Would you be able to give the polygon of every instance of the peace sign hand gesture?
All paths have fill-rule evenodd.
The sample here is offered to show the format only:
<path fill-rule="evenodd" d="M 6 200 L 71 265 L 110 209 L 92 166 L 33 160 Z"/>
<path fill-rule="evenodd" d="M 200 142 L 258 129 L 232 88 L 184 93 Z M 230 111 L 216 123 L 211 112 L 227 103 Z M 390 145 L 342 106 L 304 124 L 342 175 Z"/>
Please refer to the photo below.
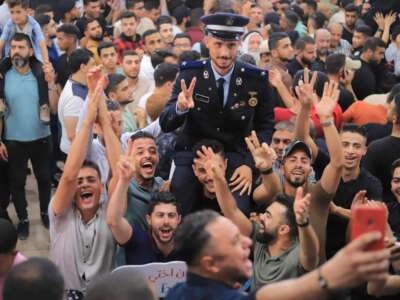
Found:
<path fill-rule="evenodd" d="M 271 148 L 265 143 L 260 144 L 260 143 L 255 132 L 256 131 L 252 131 L 251 135 L 245 138 L 245 141 L 254 159 L 256 168 L 261 171 L 264 171 L 272 168 L 273 163 L 277 156 L 276 155 L 275 151 Z"/>
<path fill-rule="evenodd" d="M 178 96 L 177 107 L 179 111 L 184 112 L 194 107 L 193 95 L 193 91 L 195 86 L 196 81 L 196 77 L 194 77 L 191 82 L 189 88 L 187 88 L 186 84 L 184 79 L 181 80 L 181 91 Z"/>
<path fill-rule="evenodd" d="M 323 93 L 321 100 L 317 103 L 315 103 L 315 106 L 317 114 L 320 119 L 332 117 L 333 113 L 338 101 L 340 93 L 340 91 L 338 87 L 338 83 L 334 82 L 335 81 L 325 82 Z"/>
<path fill-rule="evenodd" d="M 299 100 L 302 106 L 305 107 L 311 108 L 312 104 L 316 102 L 317 96 L 315 93 L 314 88 L 316 82 L 317 76 L 317 72 L 312 72 L 311 81 L 310 78 L 310 72 L 308 68 L 305 68 L 304 73 L 303 80 L 300 80 L 298 86 L 296 86 L 295 90 Z"/>

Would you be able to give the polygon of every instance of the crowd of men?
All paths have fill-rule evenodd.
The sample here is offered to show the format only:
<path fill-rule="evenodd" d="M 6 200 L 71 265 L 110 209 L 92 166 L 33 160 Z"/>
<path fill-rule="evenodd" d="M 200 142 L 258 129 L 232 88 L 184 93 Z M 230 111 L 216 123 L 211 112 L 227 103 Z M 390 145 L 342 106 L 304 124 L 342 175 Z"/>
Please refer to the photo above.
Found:
<path fill-rule="evenodd" d="M 0 300 L 45 299 L 116 299 L 155 299 L 153 288 L 140 274 L 123 275 L 111 272 L 118 266 L 177 261 L 184 261 L 188 268 L 186 281 L 172 288 L 165 299 L 352 299 L 397 299 L 400 294 L 400 261 L 399 253 L 400 226 L 400 1 L 396 0 L 75 0 L 4 0 L 0 9 Z M 25 257 L 17 248 L 17 240 L 32 240 L 25 187 L 30 172 L 36 178 L 41 221 L 50 234 L 50 260 Z M 387 211 L 386 233 L 369 232 L 350 242 L 349 233 L 353 209 L 358 206 L 382 207 Z M 384 238 L 385 249 L 367 251 L 368 245 Z M 9 211 L 13 206 L 18 220 L 10 220 Z"/>

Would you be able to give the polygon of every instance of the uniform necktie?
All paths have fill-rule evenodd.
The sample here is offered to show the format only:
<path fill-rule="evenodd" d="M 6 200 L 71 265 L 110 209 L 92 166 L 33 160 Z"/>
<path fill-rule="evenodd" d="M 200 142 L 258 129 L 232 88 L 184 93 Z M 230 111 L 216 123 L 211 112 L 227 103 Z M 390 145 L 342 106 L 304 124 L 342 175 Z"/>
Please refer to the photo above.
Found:
<path fill-rule="evenodd" d="M 224 85 L 225 79 L 221 77 L 217 80 L 218 84 L 217 93 L 218 91 L 218 103 L 220 108 L 223 108 L 224 106 Z"/>

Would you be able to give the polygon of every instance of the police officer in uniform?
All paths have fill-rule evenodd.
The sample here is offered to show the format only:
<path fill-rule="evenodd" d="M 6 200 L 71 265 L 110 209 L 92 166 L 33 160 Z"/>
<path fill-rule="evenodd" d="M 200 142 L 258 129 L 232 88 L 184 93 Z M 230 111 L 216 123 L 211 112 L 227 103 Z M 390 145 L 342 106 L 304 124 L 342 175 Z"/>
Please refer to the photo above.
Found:
<path fill-rule="evenodd" d="M 171 99 L 160 116 L 160 124 L 163 132 L 169 132 L 181 127 L 176 143 L 174 159 L 176 167 L 172 180 L 171 189 L 181 206 L 183 215 L 189 213 L 193 205 L 197 199 L 196 195 L 201 195 L 201 187 L 193 173 L 192 166 L 194 155 L 192 151 L 193 146 L 204 138 L 217 140 L 223 144 L 228 162 L 227 175 L 239 207 L 246 215 L 251 211 L 250 194 L 252 187 L 252 175 L 254 168 L 254 162 L 244 140 L 254 129 L 261 141 L 269 142 L 273 131 L 273 104 L 267 72 L 236 60 L 238 49 L 240 45 L 240 38 L 244 32 L 244 26 L 249 22 L 248 18 L 236 14 L 220 12 L 202 17 L 202 21 L 206 25 L 204 42 L 210 53 L 210 59 L 203 61 L 183 62 L 179 76 L 174 87 Z"/>

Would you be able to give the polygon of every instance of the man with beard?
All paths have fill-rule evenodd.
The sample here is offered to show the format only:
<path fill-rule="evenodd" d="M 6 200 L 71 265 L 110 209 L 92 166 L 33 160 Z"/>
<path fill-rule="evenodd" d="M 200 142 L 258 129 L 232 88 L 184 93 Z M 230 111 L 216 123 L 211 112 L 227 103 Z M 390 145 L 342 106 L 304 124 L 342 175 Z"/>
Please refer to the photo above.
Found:
<path fill-rule="evenodd" d="M 244 32 L 243 28 L 248 22 L 247 18 L 232 13 L 216 13 L 202 17 L 202 21 L 206 24 L 206 35 L 204 42 L 210 53 L 210 59 L 202 61 L 184 62 L 181 66 L 181 71 L 176 81 L 171 98 L 165 109 L 160 116 L 160 124 L 163 132 L 170 132 L 182 126 L 175 148 L 175 160 L 176 168 L 172 178 L 171 189 L 182 208 L 182 215 L 189 213 L 194 205 L 198 200 L 197 195 L 201 194 L 201 186 L 194 175 L 192 167 L 193 157 L 193 146 L 201 140 L 206 138 L 217 140 L 223 144 L 228 161 L 227 175 L 239 206 L 247 215 L 251 210 L 251 203 L 249 197 L 252 186 L 252 165 L 251 156 L 244 143 L 244 138 L 254 129 L 263 141 L 269 141 L 271 137 L 273 124 L 271 91 L 266 78 L 267 72 L 236 60 L 240 37 Z"/>
<path fill-rule="evenodd" d="M 43 225 L 47 227 L 48 223 L 47 209 L 51 193 L 51 164 L 49 158 L 51 154 L 51 139 L 49 126 L 40 119 L 40 98 L 44 92 L 52 107 L 55 108 L 56 97 L 53 92 L 49 93 L 48 86 L 43 73 L 36 73 L 33 66 L 38 66 L 41 71 L 41 66 L 33 57 L 33 50 L 29 36 L 17 32 L 11 40 L 10 61 L 11 67 L 5 70 L 2 85 L 4 89 L 6 111 L 4 117 L 0 119 L 0 137 L 4 137 L 4 144 L 0 141 L 1 159 L 8 160 L 9 166 L 10 190 L 19 221 L 18 228 L 18 235 L 20 239 L 27 239 L 29 232 L 29 224 L 25 191 L 25 187 L 28 165 L 28 161 L 31 160 L 34 173 L 38 183 L 41 217 Z M 55 83 L 49 83 L 50 88 L 55 89 Z M 4 135 L 1 135 L 4 123 Z"/>
<path fill-rule="evenodd" d="M 121 62 L 124 52 L 130 50 L 142 51 L 143 45 L 140 36 L 136 31 L 137 25 L 137 17 L 131 12 L 127 11 L 122 13 L 120 17 L 121 27 L 121 32 L 119 38 L 114 39 L 113 43 L 116 47 L 118 55 L 118 61 Z"/>
<path fill-rule="evenodd" d="M 145 54 L 143 55 L 140 67 L 140 75 L 144 77 L 154 83 L 154 68 L 151 61 L 151 56 L 156 53 L 156 52 L 165 48 L 165 45 L 159 32 L 155 29 L 149 29 L 143 33 L 142 38 L 144 45 Z"/>
<path fill-rule="evenodd" d="M 298 188 L 295 199 L 280 193 L 275 197 L 274 202 L 267 207 L 264 213 L 259 216 L 260 223 L 252 223 L 238 208 L 225 178 L 225 169 L 219 158 L 212 149 L 203 146 L 199 154 L 205 166 L 207 176 L 213 180 L 216 197 L 221 208 L 223 215 L 233 222 L 244 236 L 249 236 L 254 242 L 253 246 L 254 266 L 252 284 L 252 290 L 256 290 L 263 285 L 291 278 L 296 278 L 308 271 L 312 270 L 317 266 L 319 246 L 317 237 L 309 221 L 310 194 L 303 197 L 303 188 Z M 252 136 L 245 140 L 253 153 L 253 143 L 258 143 Z M 264 171 L 264 165 L 258 165 L 259 170 Z M 268 145 L 264 144 L 267 150 Z"/>
<path fill-rule="evenodd" d="M 176 229 L 181 219 L 176 201 L 173 195 L 167 192 L 156 193 L 152 196 L 146 216 L 146 221 L 149 227 L 148 230 L 142 228 L 139 224 L 135 223 L 131 225 L 124 216 L 125 210 L 127 203 L 127 193 L 131 180 L 135 177 L 136 167 L 134 154 L 128 152 L 127 156 L 120 159 L 117 170 L 118 174 L 118 181 L 110 199 L 107 214 L 107 222 L 117 243 L 124 248 L 126 264 L 131 265 L 138 265 L 156 262 L 164 262 L 173 261 L 178 259 L 174 252 L 174 237 Z"/>
<path fill-rule="evenodd" d="M 113 101 L 115 101 L 119 103 L 121 107 L 123 123 L 123 128 L 122 132 L 133 132 L 137 130 L 137 126 L 136 121 L 131 113 L 127 110 L 126 106 L 132 102 L 131 94 L 131 90 L 129 86 L 128 81 L 124 75 L 120 74 L 108 74 L 108 84 L 105 89 L 105 93 L 107 97 Z"/>
<path fill-rule="evenodd" d="M 256 164 L 265 164 L 264 172 L 261 172 L 262 176 L 263 184 L 259 186 L 255 192 L 262 194 L 263 193 L 265 197 L 259 197 L 258 202 L 268 204 L 272 202 L 276 193 L 281 191 L 290 196 L 295 197 L 297 187 L 303 187 L 306 193 L 310 193 L 310 222 L 317 234 L 319 240 L 320 248 L 319 256 L 321 262 L 325 261 L 326 224 L 329 212 L 330 203 L 338 187 L 342 173 L 344 162 L 343 154 L 338 133 L 333 120 L 333 113 L 337 104 L 337 100 L 339 96 L 339 91 L 336 83 L 332 82 L 325 85 L 322 97 L 318 102 L 318 97 L 314 91 L 314 86 L 317 76 L 315 71 L 310 81 L 308 71 L 304 72 L 304 83 L 300 84 L 296 90 L 299 100 L 302 104 L 296 120 L 296 138 L 303 139 L 308 136 L 305 132 L 309 127 L 307 123 L 304 128 L 303 123 L 310 121 L 310 113 L 313 105 L 318 116 L 325 138 L 330 158 L 330 162 L 325 168 L 319 181 L 315 183 L 308 182 L 307 178 L 312 170 L 311 165 L 312 159 L 319 161 L 316 156 L 319 152 L 313 151 L 303 142 L 296 140 L 287 146 L 285 150 L 282 167 L 284 177 L 282 185 L 276 174 L 272 170 L 273 154 L 258 143 L 256 143 L 254 152 L 258 154 L 254 159 Z"/>
<path fill-rule="evenodd" d="M 117 65 L 117 60 L 118 60 L 116 48 L 112 42 L 101 42 L 97 48 L 97 53 L 100 59 L 100 60 L 102 67 L 103 72 L 107 75 L 113 74 L 120 73 L 120 69 Z"/>
<path fill-rule="evenodd" d="M 368 280 L 385 281 L 388 276 L 387 270 L 389 250 L 369 251 L 364 250 L 373 241 L 378 241 L 381 235 L 375 232 L 366 234 L 351 243 L 343 249 L 332 259 L 318 269 L 296 279 L 270 284 L 248 294 L 244 294 L 238 287 L 238 283 L 246 280 L 252 275 L 252 264 L 248 257 L 251 250 L 251 240 L 240 232 L 237 226 L 228 219 L 214 212 L 207 210 L 186 217 L 178 228 L 175 235 L 175 250 L 181 259 L 187 263 L 188 267 L 187 279 L 185 283 L 176 284 L 169 292 L 165 300 L 198 300 L 202 299 L 237 300 L 315 300 L 326 299 L 334 293 L 344 289 L 354 287 Z"/>
<path fill-rule="evenodd" d="M 398 159 L 393 162 L 391 169 L 391 191 L 394 196 L 395 200 L 388 203 L 387 204 L 389 215 L 388 221 L 395 237 L 398 241 L 400 237 L 400 159 Z"/>
<path fill-rule="evenodd" d="M 86 29 L 87 23 L 91 20 L 95 19 L 99 22 L 99 26 L 101 26 L 103 33 L 105 30 L 107 25 L 107 21 L 106 20 L 102 14 L 101 7 L 101 1 L 99 0 L 83 0 L 84 8 L 84 12 L 83 16 L 79 18 L 76 22 L 76 25 L 79 29 L 81 34 L 80 37 L 81 38 L 85 36 Z"/>
<path fill-rule="evenodd" d="M 330 53 L 329 51 L 330 45 L 331 34 L 330 33 L 327 29 L 318 29 L 315 33 L 315 37 L 317 56 L 314 63 L 312 64 L 311 69 L 315 71 L 318 71 L 326 73 L 326 59 Z"/>
<path fill-rule="evenodd" d="M 288 63 L 287 68 L 291 76 L 294 77 L 299 70 L 303 70 L 305 68 L 310 68 L 311 64 L 315 61 L 316 57 L 316 48 L 314 39 L 308 36 L 300 38 L 296 41 L 295 46 L 295 54 L 296 52 L 295 58 Z"/>
<path fill-rule="evenodd" d="M 128 50 L 123 53 L 121 58 L 122 68 L 123 72 L 127 79 L 130 88 L 132 93 L 131 97 L 133 100 L 129 105 L 128 103 L 127 109 L 134 115 L 138 106 L 139 101 L 141 97 L 148 93 L 152 90 L 153 86 L 152 82 L 148 80 L 139 74 L 141 64 L 141 60 L 140 55 L 136 52 L 132 50 Z"/>
<path fill-rule="evenodd" d="M 372 37 L 373 38 L 368 38 L 363 46 L 362 52 L 360 57 L 361 63 L 361 67 L 355 72 L 354 77 L 352 81 L 352 86 L 356 96 L 357 96 L 357 99 L 362 100 L 369 95 L 374 94 L 378 92 L 377 88 L 378 80 L 376 68 L 381 62 L 384 58 L 385 50 L 385 44 L 382 40 L 378 38 Z"/>
<path fill-rule="evenodd" d="M 100 43 L 103 39 L 103 30 L 98 20 L 96 19 L 88 19 L 86 23 L 85 22 L 85 28 L 84 32 L 86 39 L 87 37 L 87 42 L 85 48 L 89 50 L 89 51 L 93 53 L 96 64 L 96 65 L 100 65 L 101 61 L 98 54 L 97 49 Z"/>

